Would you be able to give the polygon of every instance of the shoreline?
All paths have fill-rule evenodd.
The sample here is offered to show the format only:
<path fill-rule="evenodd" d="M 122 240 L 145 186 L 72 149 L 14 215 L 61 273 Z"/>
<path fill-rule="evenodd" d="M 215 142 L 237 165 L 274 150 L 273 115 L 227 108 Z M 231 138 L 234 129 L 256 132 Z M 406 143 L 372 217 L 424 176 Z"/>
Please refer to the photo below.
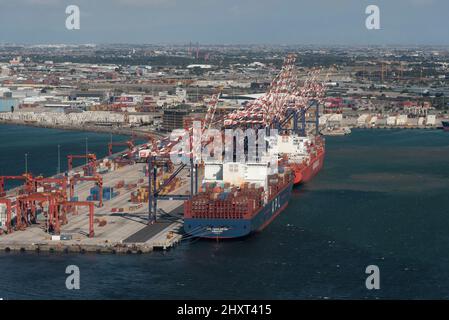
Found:
<path fill-rule="evenodd" d="M 92 132 L 95 133 L 107 133 L 117 135 L 135 136 L 141 138 L 146 138 L 150 135 L 158 137 L 164 137 L 160 132 L 150 131 L 146 131 L 138 130 L 131 128 L 127 128 L 107 127 L 91 125 L 75 126 L 71 126 L 53 125 L 45 123 L 33 123 L 21 121 L 13 121 L 0 119 L 0 125 L 12 125 L 32 127 L 39 128 L 52 129 L 56 129 L 70 131 Z"/>
<path fill-rule="evenodd" d="M 38 128 L 55 129 L 70 131 L 75 131 L 99 133 L 107 133 L 117 135 L 135 136 L 142 138 L 148 138 L 148 135 L 156 136 L 160 138 L 165 136 L 163 133 L 155 131 L 147 131 L 130 128 L 120 128 L 109 126 L 84 125 L 82 126 L 73 126 L 53 125 L 45 123 L 30 122 L 6 120 L 0 119 L 0 125 L 14 125 L 32 127 Z M 437 126 L 431 126 L 395 125 L 389 126 L 385 125 L 373 126 L 366 126 L 348 125 L 347 127 L 351 129 L 383 129 L 390 130 L 388 129 L 417 130 L 440 130 L 444 128 Z"/>

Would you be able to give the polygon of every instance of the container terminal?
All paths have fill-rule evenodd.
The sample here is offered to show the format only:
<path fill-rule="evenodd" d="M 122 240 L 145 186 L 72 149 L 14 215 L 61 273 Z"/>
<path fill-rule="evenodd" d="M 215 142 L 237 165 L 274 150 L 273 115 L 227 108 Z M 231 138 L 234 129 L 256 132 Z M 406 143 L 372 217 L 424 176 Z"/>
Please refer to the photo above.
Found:
<path fill-rule="evenodd" d="M 308 182 L 321 168 L 324 160 L 324 141 L 319 132 L 319 107 L 324 98 L 324 87 L 316 78 L 315 70 L 300 88 L 295 65 L 296 55 L 288 55 L 280 72 L 273 80 L 267 92 L 241 109 L 227 114 L 215 115 L 219 93 L 210 100 L 207 113 L 201 123 L 201 136 L 208 134 L 208 129 L 241 128 L 268 132 L 273 128 L 279 130 L 280 136 L 267 136 L 261 145 L 276 140 L 281 150 L 269 154 L 279 168 L 279 172 L 270 175 L 265 158 L 259 154 L 255 163 L 248 162 L 244 173 L 238 180 L 236 167 L 242 165 L 232 159 L 229 163 L 221 163 L 221 171 L 230 166 L 235 169 L 228 180 L 215 176 L 214 182 L 210 175 L 210 164 L 203 162 L 195 164 L 193 154 L 188 152 L 176 155 L 189 159 L 186 163 L 176 164 L 172 163 L 173 148 L 186 132 L 191 134 L 194 130 L 191 126 L 175 137 L 148 135 L 148 143 L 136 146 L 132 140 L 107 144 L 108 158 L 98 160 L 95 154 L 67 155 L 68 171 L 64 174 L 52 177 L 36 177 L 29 173 L 17 176 L 0 176 L 0 208 L 3 217 L 0 239 L 0 250 L 81 252 L 142 253 L 173 247 L 182 240 L 194 237 L 219 238 L 239 237 L 264 229 L 287 207 L 292 185 Z M 233 197 L 219 187 L 212 193 L 209 185 L 199 184 L 200 180 L 224 184 L 233 192 Z M 23 186 L 10 190 L 5 190 L 5 183 L 9 180 L 23 180 Z M 235 211 L 240 207 L 238 200 L 254 205 L 247 210 Z M 125 151 L 114 154 L 113 148 L 127 146 Z M 206 141 L 202 148 L 213 142 L 213 138 Z M 232 226 L 222 228 L 223 220 Z M 86 164 L 74 168 L 77 162 Z M 254 176 L 257 172 L 259 181 L 255 181 Z M 212 208 L 210 203 L 221 204 Z"/>
<path fill-rule="evenodd" d="M 181 240 L 182 214 L 182 200 L 162 201 L 155 217 L 149 217 L 147 204 L 149 200 L 148 183 L 149 179 L 148 166 L 145 159 L 139 158 L 139 150 L 144 146 L 135 146 L 132 139 L 121 142 L 112 142 L 107 144 L 108 158 L 98 160 L 95 154 L 67 155 L 68 169 L 66 173 L 49 178 L 35 177 L 30 173 L 17 176 L 0 176 L 0 211 L 2 218 L 0 232 L 0 250 L 86 252 L 147 252 L 157 249 L 168 249 Z M 187 176 L 189 172 L 185 170 L 177 170 L 165 161 L 166 165 L 160 167 L 155 180 L 159 188 L 158 193 L 162 195 L 168 195 L 174 192 L 185 195 L 187 191 Z M 23 180 L 23 186 L 8 190 L 4 190 L 8 180 Z M 174 170 L 177 174 L 167 187 L 161 183 L 167 178 Z M 127 150 L 113 154 L 114 149 L 122 148 L 126 146 Z M 150 138 L 157 137 L 162 135 L 154 134 Z M 74 168 L 76 164 L 86 164 Z"/>
<path fill-rule="evenodd" d="M 64 185 L 67 177 L 42 179 L 29 177 L 32 183 L 40 180 L 43 187 L 38 187 L 36 192 L 27 196 L 22 193 L 22 187 L 8 191 L 0 201 L 5 209 L 13 211 L 5 223 L 6 230 L 0 237 L 0 250 L 42 251 L 95 252 L 147 252 L 157 249 L 167 249 L 180 241 L 181 237 L 179 230 L 182 226 L 180 206 L 182 206 L 182 201 L 177 200 L 161 202 L 156 224 L 148 224 L 148 207 L 142 203 L 146 194 L 148 199 L 148 179 L 146 172 L 146 164 L 138 163 L 118 164 L 108 160 L 103 160 L 99 167 L 108 166 L 108 171 L 94 176 L 81 176 L 76 168 L 69 179 L 67 193 L 73 193 L 65 208 L 61 208 L 66 216 L 52 219 L 50 211 L 54 209 L 51 204 L 57 196 L 53 196 L 61 190 L 56 183 L 61 180 Z M 184 193 L 187 189 L 185 182 L 186 173 L 182 172 L 178 183 L 174 184 L 173 191 Z M 26 211 L 21 213 L 21 222 L 18 221 L 17 205 L 26 206 Z M 133 199 L 137 194 L 142 194 L 141 199 Z M 2 182 L 10 177 L 0 177 Z M 57 226 L 58 218 L 61 225 Z"/>
<path fill-rule="evenodd" d="M 192 156 L 184 153 L 192 162 L 174 165 L 171 160 L 172 148 L 182 137 L 171 139 L 157 130 L 136 129 L 135 124 L 149 123 L 148 115 L 137 112 L 129 114 L 128 96 L 111 97 L 111 104 L 80 112 L 75 105 L 63 112 L 5 112 L 0 114 L 1 121 L 8 123 L 116 133 L 133 135 L 128 141 L 107 144 L 108 157 L 99 160 L 94 154 L 70 155 L 67 159 L 69 171 L 52 177 L 34 176 L 29 172 L 16 176 L 0 176 L 0 250 L 15 251 L 105 252 L 114 253 L 141 253 L 170 248 L 183 241 L 194 237 L 219 238 L 239 237 L 260 231 L 269 225 L 287 206 L 292 186 L 308 182 L 322 169 L 325 155 L 325 135 L 348 135 L 352 128 L 437 128 L 440 122 L 446 130 L 447 122 L 428 112 L 431 108 L 429 104 L 415 105 L 405 101 L 401 101 L 401 110 L 413 116 L 399 112 L 381 115 L 367 107 L 365 112 L 351 112 L 351 103 L 340 97 L 326 97 L 325 92 L 332 91 L 332 83 L 317 70 L 312 69 L 299 76 L 296 71 L 296 55 L 287 55 L 281 70 L 272 80 L 264 94 L 237 96 L 247 100 L 240 107 L 227 109 L 220 105 L 231 96 L 223 93 L 220 86 L 208 101 L 207 113 L 178 120 L 178 110 L 163 111 L 165 131 L 184 128 L 185 132 L 192 133 L 192 120 L 201 121 L 201 135 L 206 134 L 208 129 L 254 129 L 260 131 L 275 127 L 280 133 L 278 137 L 266 137 L 271 144 L 276 139 L 279 172 L 272 174 L 260 157 L 256 163 L 237 164 L 233 161 L 193 163 Z M 175 96 L 162 95 L 158 101 L 185 101 L 186 91 L 177 89 Z M 20 180 L 23 186 L 6 191 L 8 180 Z M 148 139 L 147 143 L 136 145 L 133 139 L 136 135 Z M 153 108 L 153 99 L 143 98 L 143 108 Z M 101 93 L 79 92 L 73 96 L 91 95 L 96 100 Z M 124 147 L 128 148 L 118 153 L 113 151 Z"/>

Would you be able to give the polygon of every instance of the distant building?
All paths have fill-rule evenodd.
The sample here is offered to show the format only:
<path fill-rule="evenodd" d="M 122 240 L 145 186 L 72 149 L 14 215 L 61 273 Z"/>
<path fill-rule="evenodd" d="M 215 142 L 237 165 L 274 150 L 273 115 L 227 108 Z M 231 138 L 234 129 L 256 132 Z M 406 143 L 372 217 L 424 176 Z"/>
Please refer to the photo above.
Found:
<path fill-rule="evenodd" d="M 336 113 L 340 113 L 340 115 L 343 111 L 343 99 L 341 98 L 327 98 L 324 104 L 324 113 L 329 114 Z"/>
<path fill-rule="evenodd" d="M 271 83 L 269 82 L 251 82 L 250 87 L 253 91 L 254 90 L 266 91 L 269 87 Z"/>
<path fill-rule="evenodd" d="M 401 104 L 404 110 L 408 115 L 412 115 L 417 116 L 422 115 L 426 116 L 428 113 L 429 109 L 431 109 L 431 103 L 426 101 L 421 103 L 419 103 L 415 101 L 405 101 L 401 103 Z"/>
<path fill-rule="evenodd" d="M 211 65 L 205 64 L 190 64 L 192 65 L 188 65 L 187 68 L 188 69 L 200 68 L 201 69 L 211 69 L 212 67 Z"/>
<path fill-rule="evenodd" d="M 255 61 L 257 62 L 255 62 L 248 64 L 248 67 L 259 68 L 265 68 L 266 66 L 266 64 L 259 62 Z"/>
<path fill-rule="evenodd" d="M 4 91 L 3 94 L 3 98 L 12 98 L 12 92 L 10 91 Z"/>
<path fill-rule="evenodd" d="M 184 109 L 168 109 L 163 111 L 163 122 L 162 124 L 163 130 L 170 131 L 174 131 L 172 130 L 183 128 L 184 126 L 184 119 L 189 115 L 189 111 Z"/>
<path fill-rule="evenodd" d="M 74 91 L 70 93 L 69 100 L 86 100 L 99 102 L 104 101 L 108 99 L 108 95 L 106 92 L 100 91 Z"/>
<path fill-rule="evenodd" d="M 156 102 L 155 97 L 151 96 L 144 96 L 143 100 L 143 104 L 141 108 L 143 112 L 155 112 L 156 110 L 157 103 Z"/>
<path fill-rule="evenodd" d="M 20 56 L 16 57 L 13 58 L 13 59 L 9 61 L 10 65 L 19 65 L 21 63 L 22 59 L 22 57 Z"/>

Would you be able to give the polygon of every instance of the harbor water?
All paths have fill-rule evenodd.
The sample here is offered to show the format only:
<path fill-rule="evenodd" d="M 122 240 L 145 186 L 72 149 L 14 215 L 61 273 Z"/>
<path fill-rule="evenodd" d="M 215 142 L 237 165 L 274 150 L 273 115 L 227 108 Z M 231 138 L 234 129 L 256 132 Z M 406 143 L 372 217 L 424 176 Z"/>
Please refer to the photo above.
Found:
<path fill-rule="evenodd" d="M 302 299 L 449 298 L 449 172 L 449 134 L 436 130 L 354 130 L 350 136 L 326 138 L 327 151 L 324 168 L 311 183 L 294 189 L 288 208 L 261 233 L 245 239 L 218 242 L 203 240 L 187 241 L 167 252 L 156 252 L 145 255 L 132 255 L 0 253 L 0 299 L 47 299 L 64 298 L 103 299 Z M 29 152 L 33 170 L 49 174 L 55 172 L 57 144 L 63 145 L 66 152 L 83 152 L 86 133 L 20 127 L 0 126 L 0 165 L 3 173 L 19 173 L 23 167 L 23 154 Z M 76 265 L 80 268 L 81 290 L 68 290 L 65 285 L 67 265 Z M 365 286 L 366 275 L 365 270 L 368 265 L 378 265 L 380 272 L 380 290 L 367 290 Z M 108 135 L 89 134 L 89 143 L 91 150 L 101 155 Z"/>
<path fill-rule="evenodd" d="M 86 153 L 86 145 L 88 153 L 95 153 L 98 159 L 105 157 L 108 152 L 107 144 L 111 139 L 111 135 L 86 132 L 68 131 L 9 125 L 0 125 L 0 175 L 21 175 L 27 170 L 35 175 L 51 176 L 57 174 L 59 165 L 62 172 L 67 170 L 67 155 L 72 154 L 77 155 Z M 117 135 L 112 137 L 113 141 L 125 141 L 129 137 Z M 17 181 L 7 181 L 7 188 L 16 186 L 22 182 Z M 85 160 L 74 160 L 74 166 L 84 165 Z M 59 146 L 60 161 L 58 163 L 58 144 Z"/>

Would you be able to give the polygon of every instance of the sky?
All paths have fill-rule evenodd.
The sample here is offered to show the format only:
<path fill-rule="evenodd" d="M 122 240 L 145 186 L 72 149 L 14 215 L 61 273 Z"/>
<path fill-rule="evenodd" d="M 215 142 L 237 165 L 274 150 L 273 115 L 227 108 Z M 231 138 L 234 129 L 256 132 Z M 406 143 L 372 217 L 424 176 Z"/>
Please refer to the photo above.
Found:
<path fill-rule="evenodd" d="M 0 43 L 22 43 L 26 44 L 87 43 L 185 44 L 191 42 L 205 44 L 249 44 L 338 45 L 449 45 L 449 1 L 445 0 L 0 0 Z M 65 25 L 67 15 L 64 11 L 68 5 L 77 5 L 80 9 L 80 30 L 68 30 Z M 367 5 L 377 5 L 380 10 L 380 30 L 368 30 L 365 25 L 365 21 L 368 16 L 365 12 Z"/>

